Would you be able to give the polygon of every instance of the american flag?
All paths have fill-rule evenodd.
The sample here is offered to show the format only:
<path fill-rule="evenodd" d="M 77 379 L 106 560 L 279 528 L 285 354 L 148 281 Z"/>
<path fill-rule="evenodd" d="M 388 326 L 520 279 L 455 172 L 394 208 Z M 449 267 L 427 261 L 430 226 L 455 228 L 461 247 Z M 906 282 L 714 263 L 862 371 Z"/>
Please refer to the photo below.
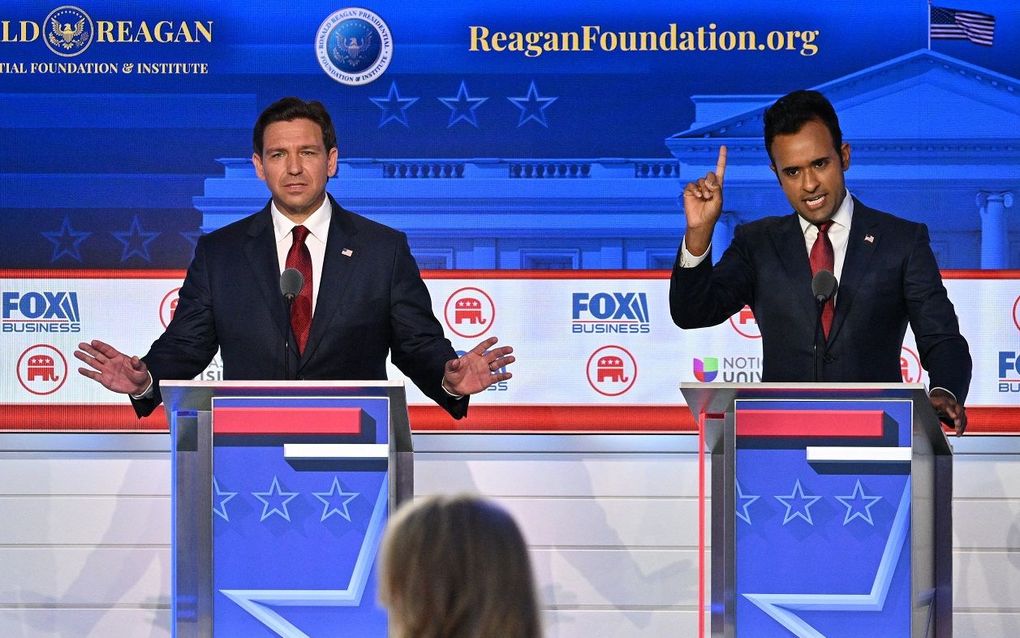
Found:
<path fill-rule="evenodd" d="M 930 11 L 930 38 L 935 39 L 965 39 L 979 45 L 992 46 L 993 42 L 995 23 L 995 16 L 979 12 L 931 6 Z"/>

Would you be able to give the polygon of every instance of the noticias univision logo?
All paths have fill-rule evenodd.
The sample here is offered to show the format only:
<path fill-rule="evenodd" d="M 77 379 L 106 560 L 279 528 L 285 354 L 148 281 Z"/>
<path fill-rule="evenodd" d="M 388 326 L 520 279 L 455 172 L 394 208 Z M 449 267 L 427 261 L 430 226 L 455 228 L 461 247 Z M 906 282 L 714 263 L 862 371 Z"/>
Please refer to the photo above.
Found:
<path fill-rule="evenodd" d="M 718 362 L 718 358 L 714 357 L 706 357 L 702 359 L 696 358 L 693 359 L 693 373 L 698 382 L 712 382 L 718 375 L 719 367 Z"/>
<path fill-rule="evenodd" d="M 721 375 L 721 380 L 726 383 L 751 383 L 762 382 L 762 358 L 755 356 L 727 356 L 725 357 L 709 357 L 693 358 L 692 365 L 694 375 L 698 382 L 712 382 Z"/>
<path fill-rule="evenodd" d="M 2 294 L 2 317 L 0 321 L 3 333 L 77 333 L 81 331 L 81 319 L 77 293 L 66 291 L 33 291 L 25 293 L 4 290 Z"/>
<path fill-rule="evenodd" d="M 576 292 L 572 294 L 572 332 L 576 334 L 586 333 L 591 334 L 646 334 L 650 332 L 650 324 L 647 294 L 643 292 L 625 292 L 613 291 L 596 293 Z"/>

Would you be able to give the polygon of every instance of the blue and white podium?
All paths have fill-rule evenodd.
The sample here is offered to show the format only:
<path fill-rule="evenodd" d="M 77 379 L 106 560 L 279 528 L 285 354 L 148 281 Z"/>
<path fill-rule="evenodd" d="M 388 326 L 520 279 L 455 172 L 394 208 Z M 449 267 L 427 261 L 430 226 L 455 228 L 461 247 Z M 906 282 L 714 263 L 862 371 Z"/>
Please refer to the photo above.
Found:
<path fill-rule="evenodd" d="M 376 555 L 390 510 L 413 494 L 412 449 L 403 384 L 395 382 L 188 382 L 164 382 L 161 386 L 171 428 L 172 448 L 173 635 L 177 638 L 348 635 L 386 637 L 386 614 L 376 603 Z"/>
<path fill-rule="evenodd" d="M 952 636 L 952 570 L 951 539 L 952 451 L 921 384 L 768 384 L 751 385 L 682 384 L 681 389 L 704 432 L 706 449 L 711 455 L 711 635 L 769 637 Z"/>

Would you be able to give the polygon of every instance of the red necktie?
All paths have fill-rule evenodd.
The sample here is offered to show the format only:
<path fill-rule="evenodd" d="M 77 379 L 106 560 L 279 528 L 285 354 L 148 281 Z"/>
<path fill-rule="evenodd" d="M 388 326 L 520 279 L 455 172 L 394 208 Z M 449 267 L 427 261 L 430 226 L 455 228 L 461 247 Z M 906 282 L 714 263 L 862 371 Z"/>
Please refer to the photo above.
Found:
<path fill-rule="evenodd" d="M 834 274 L 834 252 L 832 244 L 827 232 L 832 224 L 831 220 L 818 225 L 818 235 L 810 251 L 809 259 L 813 276 L 822 270 L 827 270 Z M 834 303 L 832 298 L 826 301 L 822 314 L 822 324 L 825 337 L 828 338 L 834 313 Z"/>
<path fill-rule="evenodd" d="M 291 326 L 297 341 L 299 355 L 303 352 L 308 338 L 312 316 L 312 266 L 310 253 L 304 241 L 310 232 L 303 225 L 298 225 L 293 228 L 293 242 L 286 259 L 286 268 L 293 268 L 299 271 L 304 279 L 304 284 L 298 296 L 293 300 L 291 308 Z"/>

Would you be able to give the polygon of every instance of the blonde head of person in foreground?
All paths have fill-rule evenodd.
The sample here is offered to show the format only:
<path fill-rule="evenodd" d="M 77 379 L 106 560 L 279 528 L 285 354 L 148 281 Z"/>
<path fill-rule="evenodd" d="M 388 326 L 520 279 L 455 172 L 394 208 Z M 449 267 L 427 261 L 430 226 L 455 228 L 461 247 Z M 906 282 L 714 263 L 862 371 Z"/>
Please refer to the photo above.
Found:
<path fill-rule="evenodd" d="M 540 638 L 541 634 L 531 568 L 524 539 L 511 516 L 498 506 L 473 496 L 431 497 L 403 506 L 391 520 L 382 544 L 379 589 L 380 602 L 388 609 L 392 635 L 396 638 Z"/>

